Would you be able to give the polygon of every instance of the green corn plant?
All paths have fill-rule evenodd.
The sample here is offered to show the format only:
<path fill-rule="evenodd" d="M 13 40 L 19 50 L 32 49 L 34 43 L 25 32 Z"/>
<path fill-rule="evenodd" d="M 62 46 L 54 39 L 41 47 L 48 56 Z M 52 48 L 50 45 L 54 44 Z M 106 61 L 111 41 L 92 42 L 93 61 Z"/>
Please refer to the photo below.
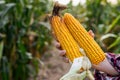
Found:
<path fill-rule="evenodd" d="M 46 13 L 48 13 L 51 11 L 50 6 L 53 4 L 48 0 L 0 0 L 0 80 L 27 80 L 31 74 L 35 80 L 39 69 L 39 60 L 42 55 L 49 47 L 48 46 L 51 42 L 51 36 L 49 27 L 46 16 Z M 48 3 L 50 4 L 47 4 Z"/>

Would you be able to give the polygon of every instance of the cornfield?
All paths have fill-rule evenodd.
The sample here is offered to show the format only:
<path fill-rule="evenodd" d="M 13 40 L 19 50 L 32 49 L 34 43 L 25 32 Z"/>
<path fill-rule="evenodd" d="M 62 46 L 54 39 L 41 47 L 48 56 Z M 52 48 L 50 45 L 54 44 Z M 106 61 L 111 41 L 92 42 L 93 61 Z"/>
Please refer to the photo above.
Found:
<path fill-rule="evenodd" d="M 37 80 L 37 76 L 40 70 L 42 69 L 38 66 L 40 66 L 40 62 L 44 56 L 45 53 L 51 49 L 51 47 L 54 47 L 52 43 L 54 40 L 53 35 L 52 37 L 48 16 L 48 14 L 51 14 L 54 2 L 50 0 L 0 0 L 0 80 L 27 80 L 32 76 L 34 80 Z M 120 51 L 120 4 L 120 0 L 117 0 L 117 4 L 114 4 L 114 5 L 110 3 L 106 0 L 86 0 L 86 3 L 84 4 L 79 3 L 76 7 L 72 5 L 72 0 L 71 0 L 66 10 L 63 10 L 61 14 L 67 11 L 68 12 L 72 14 L 77 19 L 78 19 L 87 31 L 92 30 L 95 34 L 95 39 L 97 42 L 102 48 L 104 52 L 113 52 L 119 55 Z M 44 64 L 44 60 L 43 58 L 43 62 Z"/>

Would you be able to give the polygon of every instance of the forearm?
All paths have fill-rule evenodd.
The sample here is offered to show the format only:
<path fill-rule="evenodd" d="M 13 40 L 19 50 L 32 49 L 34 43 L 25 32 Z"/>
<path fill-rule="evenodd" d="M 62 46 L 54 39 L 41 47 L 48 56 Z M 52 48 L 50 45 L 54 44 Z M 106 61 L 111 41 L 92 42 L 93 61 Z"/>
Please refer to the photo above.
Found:
<path fill-rule="evenodd" d="M 92 66 L 93 68 L 106 73 L 107 74 L 112 75 L 110 76 L 114 76 L 118 75 L 118 73 L 108 61 L 106 58 L 105 60 L 98 65 L 94 65 L 94 63 Z"/>

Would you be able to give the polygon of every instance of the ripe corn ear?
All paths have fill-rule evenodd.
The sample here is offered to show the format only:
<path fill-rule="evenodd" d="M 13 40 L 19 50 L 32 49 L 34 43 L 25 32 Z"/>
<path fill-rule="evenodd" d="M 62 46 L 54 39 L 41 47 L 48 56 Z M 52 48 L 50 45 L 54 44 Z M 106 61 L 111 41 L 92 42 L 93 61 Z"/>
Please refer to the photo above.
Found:
<path fill-rule="evenodd" d="M 69 59 L 72 63 L 74 59 L 82 56 L 82 55 L 79 50 L 79 46 L 78 45 L 68 30 L 63 21 L 62 18 L 61 18 L 58 16 L 52 16 L 50 20 L 51 27 L 54 33 L 54 34 L 59 42 L 60 42 L 61 46 L 65 51 L 66 49 L 66 55 Z"/>
<path fill-rule="evenodd" d="M 65 13 L 64 16 L 64 21 L 68 29 L 76 41 L 78 42 L 79 46 L 85 50 L 87 56 L 93 64 L 98 64 L 104 60 L 105 59 L 105 55 L 103 51 L 96 42 L 88 33 L 85 29 L 79 22 L 79 21 L 76 20 L 71 14 L 67 13 Z"/>

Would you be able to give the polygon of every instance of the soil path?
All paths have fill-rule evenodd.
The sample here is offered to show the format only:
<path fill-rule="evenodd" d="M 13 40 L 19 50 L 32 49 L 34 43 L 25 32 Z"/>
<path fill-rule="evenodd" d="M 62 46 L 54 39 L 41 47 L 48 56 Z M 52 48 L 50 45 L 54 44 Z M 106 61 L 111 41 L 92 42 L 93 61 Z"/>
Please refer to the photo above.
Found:
<path fill-rule="evenodd" d="M 53 47 L 49 50 L 51 51 L 46 52 L 42 58 L 42 62 L 44 63 L 44 67 L 42 67 L 40 68 L 40 72 L 39 72 L 37 80 L 59 80 L 60 78 L 61 77 L 68 72 L 69 68 L 70 68 L 70 64 L 69 63 L 65 63 L 62 58 L 62 57 L 59 56 L 58 51 L 55 47 Z"/>

